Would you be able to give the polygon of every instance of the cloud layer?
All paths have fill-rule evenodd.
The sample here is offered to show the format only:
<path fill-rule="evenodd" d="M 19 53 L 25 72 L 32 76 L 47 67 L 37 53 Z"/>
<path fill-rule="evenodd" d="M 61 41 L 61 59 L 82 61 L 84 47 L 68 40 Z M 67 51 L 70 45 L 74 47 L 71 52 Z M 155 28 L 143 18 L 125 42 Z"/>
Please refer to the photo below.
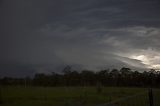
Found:
<path fill-rule="evenodd" d="M 160 4 L 159 0 L 99 0 L 101 1 L 93 0 L 30 0 L 2 0 L 0 3 L 0 12 L 1 16 L 0 21 L 0 40 L 1 44 L 0 47 L 1 51 L 0 56 L 1 63 L 0 68 L 0 72 L 1 76 L 20 76 L 31 75 L 36 72 L 48 72 L 60 70 L 66 65 L 72 65 L 79 68 L 97 70 L 107 68 L 119 68 L 124 66 L 134 68 L 132 69 L 160 68 L 159 54 L 160 50 L 159 48 L 160 32 Z"/>

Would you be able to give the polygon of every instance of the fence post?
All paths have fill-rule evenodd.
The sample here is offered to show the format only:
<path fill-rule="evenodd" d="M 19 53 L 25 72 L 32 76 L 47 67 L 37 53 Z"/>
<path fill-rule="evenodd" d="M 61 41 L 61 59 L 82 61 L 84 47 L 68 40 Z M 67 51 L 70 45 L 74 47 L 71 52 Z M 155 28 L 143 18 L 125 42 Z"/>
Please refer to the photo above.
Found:
<path fill-rule="evenodd" d="M 150 88 L 148 92 L 149 100 L 149 102 L 150 106 L 154 106 L 153 96 L 153 92 L 151 88 Z"/>
<path fill-rule="evenodd" d="M 0 104 L 2 104 L 2 99 L 1 88 L 0 89 Z M 0 85 L 0 87 L 1 87 L 1 86 Z"/>

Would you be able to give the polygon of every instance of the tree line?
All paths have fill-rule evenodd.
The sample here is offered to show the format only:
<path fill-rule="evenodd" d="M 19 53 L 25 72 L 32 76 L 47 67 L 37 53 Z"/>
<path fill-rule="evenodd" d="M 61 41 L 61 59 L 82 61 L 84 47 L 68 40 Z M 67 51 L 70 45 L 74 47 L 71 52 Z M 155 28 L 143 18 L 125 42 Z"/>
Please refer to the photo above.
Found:
<path fill-rule="evenodd" d="M 12 85 L 35 86 L 93 86 L 97 85 L 108 86 L 130 86 L 149 87 L 160 87 L 160 72 L 153 69 L 152 69 L 149 71 L 140 72 L 138 71 L 134 71 L 129 68 L 124 67 L 119 70 L 117 69 L 108 70 L 110 69 L 103 70 L 96 72 L 88 70 L 84 70 L 80 71 L 72 70 L 72 66 L 68 66 L 63 69 L 63 73 L 57 73 L 53 72 L 50 74 L 38 73 L 32 78 L 28 77 L 24 78 L 17 78 L 5 77 L 0 79 L 0 83 L 2 86 L 5 85 Z"/>

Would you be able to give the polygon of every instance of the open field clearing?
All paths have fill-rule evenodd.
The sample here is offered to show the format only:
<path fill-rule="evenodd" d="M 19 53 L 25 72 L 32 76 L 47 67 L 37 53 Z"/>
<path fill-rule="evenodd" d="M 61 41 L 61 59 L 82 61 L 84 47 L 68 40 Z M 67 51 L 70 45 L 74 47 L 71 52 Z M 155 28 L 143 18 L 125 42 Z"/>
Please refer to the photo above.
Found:
<path fill-rule="evenodd" d="M 1 106 L 36 106 L 34 105 L 41 106 L 90 106 L 99 106 L 99 105 L 118 100 L 120 100 L 114 104 L 116 104 L 116 106 L 131 106 L 131 104 L 134 106 L 149 106 L 148 92 L 148 89 L 144 88 L 134 88 L 114 87 L 106 87 L 102 88 L 102 92 L 98 93 L 96 87 L 25 87 L 2 87 L 1 90 L 1 99 L 2 103 Z M 155 104 L 158 104 L 158 102 L 160 98 L 160 90 L 154 89 L 154 94 Z"/>

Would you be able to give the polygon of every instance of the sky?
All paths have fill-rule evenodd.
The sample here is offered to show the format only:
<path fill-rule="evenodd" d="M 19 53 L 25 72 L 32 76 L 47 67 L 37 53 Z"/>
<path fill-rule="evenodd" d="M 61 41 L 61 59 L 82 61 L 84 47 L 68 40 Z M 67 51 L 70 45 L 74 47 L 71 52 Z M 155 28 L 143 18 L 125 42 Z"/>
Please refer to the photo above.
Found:
<path fill-rule="evenodd" d="M 19 77 L 29 76 L 39 72 L 49 73 L 54 71 L 58 72 L 63 69 L 67 65 L 69 65 L 76 69 L 86 69 L 94 71 L 109 68 L 114 68 L 129 67 L 135 70 L 144 70 L 152 68 L 156 69 L 160 69 L 160 30 L 160 0 L 0 0 L 0 76 L 21 76 Z"/>

